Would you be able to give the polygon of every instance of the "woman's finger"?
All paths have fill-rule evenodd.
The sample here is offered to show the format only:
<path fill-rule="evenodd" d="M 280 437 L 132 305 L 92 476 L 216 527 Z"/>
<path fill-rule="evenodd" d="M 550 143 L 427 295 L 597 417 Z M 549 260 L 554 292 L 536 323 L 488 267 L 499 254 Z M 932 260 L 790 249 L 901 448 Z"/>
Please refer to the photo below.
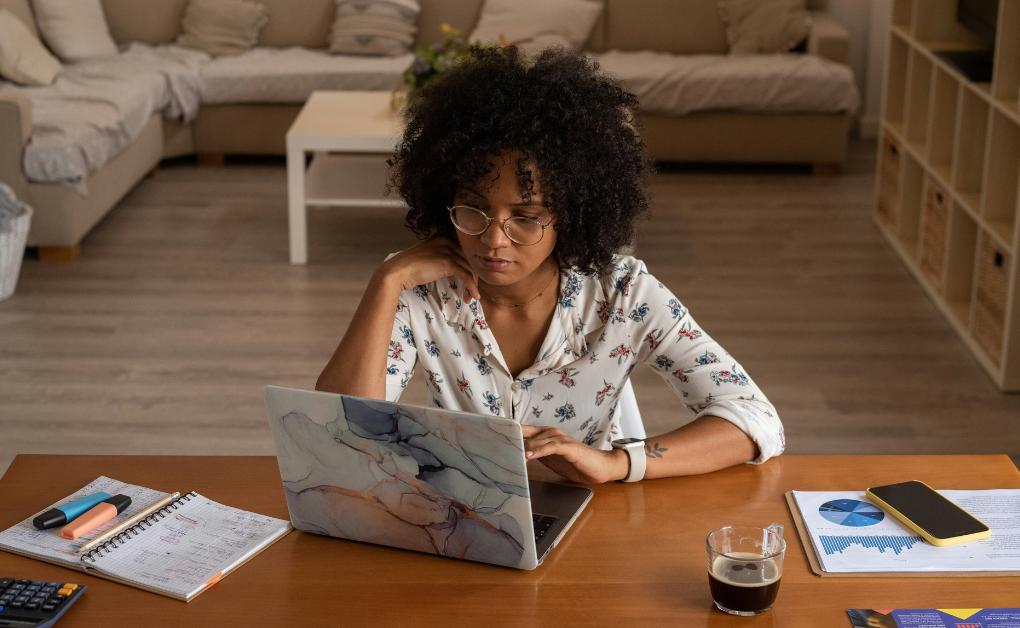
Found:
<path fill-rule="evenodd" d="M 465 288 L 473 298 L 480 299 L 480 294 L 478 291 L 477 278 L 470 266 L 463 258 L 458 258 L 451 256 L 451 262 L 464 271 L 470 279 L 464 279 Z"/>

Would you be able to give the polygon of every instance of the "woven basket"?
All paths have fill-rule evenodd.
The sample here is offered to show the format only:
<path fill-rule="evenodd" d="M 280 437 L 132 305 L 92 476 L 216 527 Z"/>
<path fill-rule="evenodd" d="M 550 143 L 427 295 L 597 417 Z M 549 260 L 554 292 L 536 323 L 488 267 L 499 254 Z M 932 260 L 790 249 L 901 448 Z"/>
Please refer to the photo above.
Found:
<path fill-rule="evenodd" d="M 920 266 L 923 273 L 935 289 L 941 291 L 943 269 L 946 251 L 946 238 L 949 209 L 949 196 L 946 190 L 933 179 L 929 177 L 927 181 L 927 190 L 924 214 L 924 225 L 922 237 L 922 253 Z"/>
<path fill-rule="evenodd" d="M 1004 333 L 1005 312 L 1007 298 L 1010 255 L 987 234 L 983 234 L 980 253 L 973 333 L 974 338 L 996 365 L 1000 365 Z"/>
<path fill-rule="evenodd" d="M 881 221 L 888 226 L 892 227 L 896 226 L 899 185 L 900 161 L 900 150 L 896 142 L 887 131 L 883 136 L 882 145 L 881 164 L 879 176 L 879 188 L 877 212 Z"/>
<path fill-rule="evenodd" d="M 12 230 L 8 232 L 0 232 L 0 301 L 5 300 L 14 294 L 23 258 L 32 214 L 32 210 L 28 207 L 23 205 L 23 213 L 12 221 Z"/>

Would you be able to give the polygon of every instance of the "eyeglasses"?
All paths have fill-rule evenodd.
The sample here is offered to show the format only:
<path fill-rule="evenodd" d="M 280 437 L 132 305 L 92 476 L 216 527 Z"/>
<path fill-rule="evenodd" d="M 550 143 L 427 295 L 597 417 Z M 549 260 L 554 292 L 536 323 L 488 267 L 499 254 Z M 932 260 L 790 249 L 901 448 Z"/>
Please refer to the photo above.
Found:
<path fill-rule="evenodd" d="M 521 216 L 517 216 L 504 219 L 500 221 L 503 231 L 511 241 L 523 245 L 533 245 L 539 243 L 544 236 L 546 228 L 550 226 L 552 221 L 545 225 L 533 218 Z M 456 205 L 448 208 L 452 222 L 457 229 L 468 235 L 479 235 L 485 232 L 492 221 L 497 219 L 488 216 L 480 210 L 472 207 Z"/>

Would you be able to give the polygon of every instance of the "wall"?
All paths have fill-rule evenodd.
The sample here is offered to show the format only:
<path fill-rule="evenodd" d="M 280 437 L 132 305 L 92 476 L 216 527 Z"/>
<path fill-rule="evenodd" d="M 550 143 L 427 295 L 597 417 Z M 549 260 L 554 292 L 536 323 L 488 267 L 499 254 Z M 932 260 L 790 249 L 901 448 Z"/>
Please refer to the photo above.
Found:
<path fill-rule="evenodd" d="M 828 0 L 827 11 L 848 30 L 850 41 L 848 64 L 853 71 L 862 100 L 858 118 L 858 130 L 863 137 L 875 137 L 877 133 L 880 105 L 885 49 L 891 0 Z"/>

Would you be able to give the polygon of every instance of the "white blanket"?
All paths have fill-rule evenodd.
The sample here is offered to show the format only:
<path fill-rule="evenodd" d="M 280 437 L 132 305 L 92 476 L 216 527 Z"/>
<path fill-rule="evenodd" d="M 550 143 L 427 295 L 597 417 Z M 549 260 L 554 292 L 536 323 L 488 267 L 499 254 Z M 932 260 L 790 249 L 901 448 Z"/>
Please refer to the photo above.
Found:
<path fill-rule="evenodd" d="M 202 99 L 203 104 L 254 103 L 304 103 L 314 90 L 366 90 L 371 91 L 392 90 L 401 84 L 403 71 L 413 62 L 413 55 L 382 57 L 329 54 L 325 51 L 296 47 L 286 48 L 256 47 L 240 55 L 216 58 L 201 69 Z"/>
<path fill-rule="evenodd" d="M 153 113 L 162 112 L 168 117 L 190 120 L 196 116 L 200 102 L 199 67 L 210 59 L 206 53 L 170 46 L 152 47 L 136 42 L 116 57 L 97 59 L 65 66 L 52 86 L 24 88 L 0 82 L 0 90 L 24 92 L 32 101 L 33 126 L 31 139 L 24 152 L 24 168 L 27 177 L 33 181 L 72 184 L 82 195 L 86 193 L 84 181 L 90 172 L 102 166 L 128 146 L 139 134 Z"/>
<path fill-rule="evenodd" d="M 702 111 L 735 111 L 761 113 L 854 113 L 859 105 L 859 96 L 850 67 L 813 55 L 803 54 L 745 55 L 676 55 L 650 51 L 632 52 L 611 51 L 597 56 L 600 65 L 621 81 L 624 87 L 639 97 L 641 111 L 678 115 Z"/>

